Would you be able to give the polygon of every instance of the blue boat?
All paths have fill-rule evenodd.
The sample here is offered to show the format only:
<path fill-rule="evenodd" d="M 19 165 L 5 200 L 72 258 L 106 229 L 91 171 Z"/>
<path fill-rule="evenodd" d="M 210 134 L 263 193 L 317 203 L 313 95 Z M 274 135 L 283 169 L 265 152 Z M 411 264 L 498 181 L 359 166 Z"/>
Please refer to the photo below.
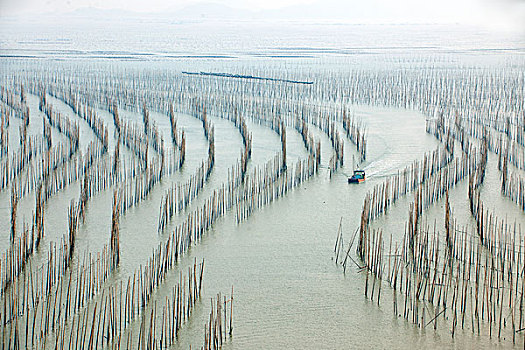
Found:
<path fill-rule="evenodd" d="M 348 183 L 360 183 L 365 181 L 365 171 L 363 170 L 355 170 L 353 176 L 348 179 Z"/>

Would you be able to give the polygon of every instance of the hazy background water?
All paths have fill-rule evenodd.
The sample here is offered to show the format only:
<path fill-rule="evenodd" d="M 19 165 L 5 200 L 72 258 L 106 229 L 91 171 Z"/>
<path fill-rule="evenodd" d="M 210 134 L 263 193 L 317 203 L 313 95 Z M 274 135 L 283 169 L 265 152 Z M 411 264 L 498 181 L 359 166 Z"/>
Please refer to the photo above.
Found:
<path fill-rule="evenodd" d="M 239 21 L 195 20 L 191 21 L 173 20 L 141 20 L 130 21 L 117 18 L 103 19 L 91 18 L 75 19 L 61 18 L 51 22 L 4 20 L 0 22 L 0 46 L 2 55 L 24 55 L 57 59 L 68 57 L 77 58 L 82 57 L 98 59 L 127 59 L 145 61 L 161 59 L 184 59 L 210 56 L 216 58 L 257 57 L 271 58 L 294 57 L 312 58 L 329 55 L 353 55 L 382 54 L 387 56 L 425 53 L 435 55 L 458 52 L 472 55 L 480 51 L 517 52 L 523 54 L 525 49 L 523 31 L 508 32 L 494 31 L 484 27 L 453 24 L 355 24 L 320 21 L 289 21 L 253 20 Z"/>

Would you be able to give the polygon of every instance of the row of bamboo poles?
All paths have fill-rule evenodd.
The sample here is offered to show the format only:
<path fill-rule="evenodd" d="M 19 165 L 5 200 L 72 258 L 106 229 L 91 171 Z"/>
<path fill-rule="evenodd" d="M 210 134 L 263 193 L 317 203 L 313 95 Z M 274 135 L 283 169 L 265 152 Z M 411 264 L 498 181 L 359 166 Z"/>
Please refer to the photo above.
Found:
<path fill-rule="evenodd" d="M 161 349 L 172 346 L 177 340 L 179 330 L 190 317 L 199 300 L 201 295 L 202 281 L 204 266 L 204 260 L 198 266 L 195 261 L 193 266 L 188 268 L 187 284 L 185 275 L 184 278 L 181 271 L 179 281 L 173 288 L 170 295 L 165 297 L 164 305 L 159 313 L 161 317 L 157 314 L 156 302 L 150 313 L 149 322 L 146 315 L 143 316 L 140 325 L 137 349 Z M 133 344 L 129 339 L 126 348 L 133 348 Z"/>
<path fill-rule="evenodd" d="M 249 160 L 251 159 L 252 145 L 252 135 L 249 131 L 245 119 L 241 114 L 235 113 L 233 119 L 233 123 L 238 129 L 241 135 L 243 143 L 243 149 L 241 152 L 241 174 L 243 183 L 246 175 Z"/>
<path fill-rule="evenodd" d="M 177 129 L 177 118 L 176 120 L 175 115 L 172 104 L 171 106 L 170 104 L 168 113 L 170 121 L 172 141 L 175 148 L 176 146 L 180 155 L 179 164 L 180 169 L 183 165 L 185 160 L 186 142 L 186 137 L 183 129 L 180 133 Z"/>
<path fill-rule="evenodd" d="M 201 164 L 185 183 L 177 183 L 172 185 L 165 193 L 161 200 L 159 211 L 158 228 L 158 232 L 163 231 L 175 215 L 184 211 L 199 194 L 208 180 L 214 165 L 215 154 L 214 131 L 213 124 L 208 120 L 205 109 L 199 119 L 202 121 L 204 133 L 208 143 L 208 158 L 203 160 Z M 170 118 L 172 121 L 172 133 L 176 133 L 176 122 L 173 118 L 173 111 L 171 108 L 170 113 Z"/>
<path fill-rule="evenodd" d="M 273 160 L 267 162 L 263 168 L 258 167 L 245 179 L 244 187 L 236 197 L 235 202 L 237 224 L 247 219 L 255 210 L 260 209 L 270 204 L 274 201 L 284 196 L 290 191 L 299 186 L 308 179 L 316 174 L 316 165 L 311 157 L 302 160 L 298 160 L 295 166 L 291 166 L 284 170 L 280 167 L 282 157 L 281 152 L 275 156 Z"/>
<path fill-rule="evenodd" d="M 338 170 L 338 168 L 343 166 L 344 162 L 344 147 L 343 138 L 340 136 L 338 128 L 336 126 L 336 122 L 337 114 L 335 117 L 322 111 L 320 111 L 318 115 L 309 115 L 305 117 L 300 115 L 296 115 L 295 128 L 301 133 L 304 143 L 308 150 L 311 146 L 311 143 L 308 139 L 309 135 L 307 124 L 313 125 L 325 133 L 330 140 L 333 149 L 333 153 L 328 163 L 329 165 L 329 176 L 331 177 L 334 172 Z M 317 157 L 320 164 L 320 141 L 318 141 L 318 148 L 319 146 L 318 154 L 314 155 L 317 160 Z M 345 121 L 344 117 L 345 115 L 343 111 L 343 130 Z"/>
<path fill-rule="evenodd" d="M 334 172 L 340 167 L 344 166 L 344 146 L 343 139 L 340 137 L 339 132 L 336 127 L 336 123 L 331 121 L 327 134 L 330 138 L 333 149 L 333 154 L 329 162 L 330 178 Z"/>
<path fill-rule="evenodd" d="M 343 111 L 342 122 L 343 129 L 347 137 L 356 147 L 360 155 L 360 162 L 366 161 L 367 139 L 366 132 L 366 128 L 363 122 L 359 120 L 354 116 L 345 110 Z"/>
<path fill-rule="evenodd" d="M 307 122 L 303 119 L 298 116 L 296 116 L 294 127 L 298 131 L 302 138 L 305 147 L 309 153 L 309 157 L 315 162 L 315 171 L 317 174 L 321 161 L 321 144 L 320 140 L 315 140 L 313 135 L 309 129 Z"/>
<path fill-rule="evenodd" d="M 204 342 L 201 349 L 206 350 L 214 350 L 221 349 L 225 341 L 226 343 L 227 337 L 232 337 L 233 329 L 233 285 L 232 287 L 231 294 L 229 298 L 218 293 L 216 297 L 210 299 L 211 307 L 209 319 L 204 326 Z"/>

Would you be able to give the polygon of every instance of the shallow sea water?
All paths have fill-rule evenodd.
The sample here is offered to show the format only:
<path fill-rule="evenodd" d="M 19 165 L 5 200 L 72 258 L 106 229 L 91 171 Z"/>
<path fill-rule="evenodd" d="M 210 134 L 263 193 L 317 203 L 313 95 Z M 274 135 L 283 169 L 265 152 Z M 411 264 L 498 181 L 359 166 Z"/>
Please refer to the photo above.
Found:
<path fill-rule="evenodd" d="M 368 160 L 360 165 L 367 171 L 368 181 L 359 185 L 349 185 L 346 180 L 356 164 L 356 148 L 345 139 L 345 165 L 330 178 L 327 170 L 331 149 L 330 141 L 321 130 L 312 130 L 322 143 L 322 167 L 319 174 L 284 197 L 256 212 L 244 222 L 237 225 L 233 211 L 217 222 L 198 245 L 192 247 L 155 294 L 158 300 L 171 291 L 172 285 L 194 260 L 205 259 L 203 294 L 189 321 L 182 328 L 176 349 L 196 348 L 202 344 L 204 323 L 209 315 L 209 300 L 219 292 L 226 296 L 234 285 L 233 337 L 225 343 L 224 349 L 288 348 L 293 349 L 379 348 L 384 349 L 428 348 L 508 348 L 512 343 L 475 335 L 469 330 L 459 331 L 454 339 L 446 327 L 422 329 L 392 314 L 391 294 L 385 283 L 380 306 L 364 297 L 364 276 L 351 264 L 345 274 L 333 260 L 333 247 L 341 217 L 345 244 L 350 240 L 358 224 L 365 194 L 375 185 L 438 146 L 436 139 L 425 132 L 425 116 L 415 110 L 353 105 L 350 110 L 368 126 Z M 157 27 L 154 40 L 148 23 L 137 26 L 133 35 L 124 36 L 95 27 L 88 40 L 83 40 L 82 25 L 62 31 L 54 25 L 36 35 L 31 24 L 16 32 L 17 26 L 1 22 L 0 29 L 8 34 L 0 45 L 4 75 L 26 65 L 52 64 L 59 68 L 83 67 L 87 70 L 144 70 L 173 74 L 183 71 L 253 71 L 261 74 L 274 66 L 294 77 L 311 77 L 332 70 L 345 71 L 353 67 L 367 67 L 371 69 L 414 69 L 429 62 L 437 67 L 460 67 L 465 64 L 482 64 L 486 66 L 525 64 L 525 44 L 515 35 L 502 42 L 494 33 L 481 39 L 475 30 L 467 31 L 465 37 L 452 36 L 458 28 L 321 25 L 304 28 L 294 24 L 284 25 L 283 32 L 264 23 L 254 29 L 246 23 L 227 23 L 214 33 L 206 23 L 173 24 L 164 23 Z M 157 233 L 158 210 L 161 196 L 175 181 L 185 181 L 207 156 L 207 144 L 200 121 L 191 116 L 179 114 L 177 119 L 187 134 L 187 154 L 184 169 L 159 183 L 147 199 L 124 215 L 120 225 L 121 265 L 111 279 L 115 284 L 125 279 L 151 256 L 151 252 L 185 216 L 176 217 L 165 233 Z M 186 211 L 196 209 L 210 193 L 225 180 L 228 170 L 240 157 L 242 139 L 232 123 L 215 115 L 210 115 L 215 127 L 216 165 L 202 192 Z M 109 241 L 112 191 L 104 191 L 90 200 L 85 224 L 79 228 L 77 254 L 96 253 Z M 50 242 L 56 242 L 67 229 L 67 210 L 70 199 L 78 197 L 77 183 L 52 198 L 46 206 L 45 248 L 35 258 L 43 258 Z M 253 154 L 249 167 L 262 166 L 280 150 L 279 137 L 268 128 L 249 121 L 248 126 L 253 135 Z M 389 215 L 378 222 L 394 238 L 401 239 L 411 195 L 395 206 Z M 472 225 L 467 205 L 467 184 L 465 180 L 450 192 L 453 210 L 463 225 Z M 9 244 L 10 192 L 0 192 L 0 249 L 5 250 Z M 489 168 L 482 194 L 487 200 L 499 193 L 499 179 L 494 156 L 489 156 Z M 288 162 L 292 163 L 307 156 L 299 134 L 288 126 Z M 493 201 L 496 212 L 524 222 L 522 211 L 505 198 Z M 32 125 L 29 133 L 39 134 L 38 96 L 29 95 Z M 20 203 L 19 220 L 29 220 L 35 197 L 29 196 Z M 153 111 L 150 118 L 168 138 L 169 118 Z M 441 200 L 429 209 L 429 219 L 444 220 Z M 86 124 L 81 124 L 81 148 L 95 137 Z M 123 119 L 140 122 L 140 112 L 122 109 Z M 63 102 L 52 99 L 52 103 L 63 112 L 80 121 Z M 110 114 L 100 110 L 99 115 L 112 127 Z M 257 40 L 248 40 L 257 33 Z"/>

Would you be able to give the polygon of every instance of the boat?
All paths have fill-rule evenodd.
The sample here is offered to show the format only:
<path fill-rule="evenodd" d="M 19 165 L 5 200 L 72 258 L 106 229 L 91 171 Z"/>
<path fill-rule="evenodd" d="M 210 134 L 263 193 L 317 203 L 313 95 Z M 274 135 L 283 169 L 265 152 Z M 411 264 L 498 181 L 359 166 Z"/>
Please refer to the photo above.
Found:
<path fill-rule="evenodd" d="M 363 170 L 355 170 L 353 176 L 348 179 L 348 183 L 360 183 L 365 181 L 365 171 Z"/>

